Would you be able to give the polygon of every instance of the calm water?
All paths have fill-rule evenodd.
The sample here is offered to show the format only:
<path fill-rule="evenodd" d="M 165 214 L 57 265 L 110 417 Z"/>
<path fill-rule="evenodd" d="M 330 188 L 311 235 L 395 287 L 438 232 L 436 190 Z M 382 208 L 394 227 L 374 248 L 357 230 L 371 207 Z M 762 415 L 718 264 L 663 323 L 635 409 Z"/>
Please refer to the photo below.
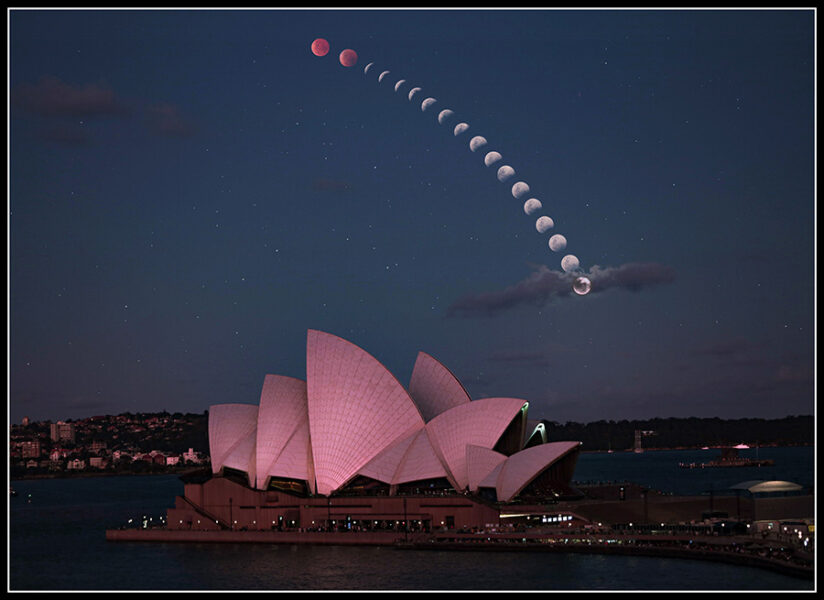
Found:
<path fill-rule="evenodd" d="M 813 590 L 813 583 L 757 569 L 698 561 L 653 558 L 516 552 L 447 552 L 395 550 L 390 548 L 363 548 L 228 544 L 196 544 L 106 543 L 104 530 L 124 524 L 129 518 L 163 515 L 184 487 L 176 475 L 18 481 L 12 484 L 19 495 L 10 499 L 9 586 L 11 590 L 434 590 Z M 759 449 L 759 458 L 774 458 L 777 466 L 766 469 L 683 470 L 676 467 L 679 461 L 709 460 L 717 451 L 586 454 L 580 458 L 575 477 L 577 481 L 626 479 L 677 493 L 691 493 L 720 488 L 749 479 L 782 479 L 813 484 L 813 448 Z"/>

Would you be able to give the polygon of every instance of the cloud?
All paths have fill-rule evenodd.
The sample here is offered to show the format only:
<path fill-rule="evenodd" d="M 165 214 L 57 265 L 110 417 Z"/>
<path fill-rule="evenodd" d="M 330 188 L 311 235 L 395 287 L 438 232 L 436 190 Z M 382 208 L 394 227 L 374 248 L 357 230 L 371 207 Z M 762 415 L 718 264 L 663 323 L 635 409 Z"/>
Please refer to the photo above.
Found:
<path fill-rule="evenodd" d="M 465 296 L 454 303 L 447 309 L 447 316 L 492 316 L 521 305 L 542 306 L 555 298 L 563 298 L 572 294 L 572 283 L 578 275 L 550 269 L 544 265 L 539 265 L 527 278 L 503 290 L 487 292 Z M 674 282 L 675 273 L 673 268 L 659 263 L 628 263 L 617 267 L 604 268 L 594 265 L 586 275 L 592 282 L 591 294 L 600 293 L 610 288 L 620 288 L 635 292 L 651 286 Z"/>
<path fill-rule="evenodd" d="M 89 117 L 124 114 L 127 110 L 110 88 L 99 84 L 74 85 L 68 84 L 53 76 L 43 76 L 37 84 L 21 83 L 12 93 L 13 106 L 37 115 L 51 117 Z"/>
<path fill-rule="evenodd" d="M 40 130 L 37 136 L 44 141 L 73 146 L 85 145 L 90 143 L 90 138 L 86 130 L 81 127 L 62 123 Z"/>
<path fill-rule="evenodd" d="M 149 129 L 159 135 L 171 137 L 190 137 L 196 133 L 196 128 L 188 119 L 184 118 L 177 106 L 167 103 L 161 103 L 147 108 Z"/>

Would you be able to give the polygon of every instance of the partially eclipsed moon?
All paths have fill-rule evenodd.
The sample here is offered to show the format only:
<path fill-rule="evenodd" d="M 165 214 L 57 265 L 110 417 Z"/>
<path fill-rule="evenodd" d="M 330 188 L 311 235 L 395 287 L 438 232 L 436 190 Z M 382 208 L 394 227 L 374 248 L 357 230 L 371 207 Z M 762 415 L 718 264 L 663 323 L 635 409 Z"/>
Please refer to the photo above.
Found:
<path fill-rule="evenodd" d="M 422 111 L 426 111 L 429 107 L 437 102 L 436 98 L 428 97 L 423 101 L 421 105 L 421 109 Z"/>
<path fill-rule="evenodd" d="M 440 124 L 443 124 L 445 120 L 452 116 L 455 113 L 451 110 L 449 109 L 445 109 L 440 112 L 438 116 L 438 120 Z"/>
<path fill-rule="evenodd" d="M 577 270 L 579 267 L 579 262 L 578 258 L 574 255 L 569 254 L 564 256 L 561 262 L 562 269 L 566 272 L 571 272 Z"/>
<path fill-rule="evenodd" d="M 557 252 L 561 251 L 565 249 L 567 245 L 567 240 L 563 235 L 559 234 L 555 234 L 549 239 L 548 243 L 549 247 L 552 251 Z"/>
<path fill-rule="evenodd" d="M 367 74 L 369 70 L 374 64 L 375 63 L 371 62 L 370 63 L 366 65 L 364 69 L 364 73 Z"/>
<path fill-rule="evenodd" d="M 350 49 L 344 49 L 340 54 L 339 58 L 342 65 L 346 67 L 350 67 L 355 65 L 357 61 L 357 54 L 354 50 Z"/>
<path fill-rule="evenodd" d="M 530 190 L 529 186 L 526 182 L 520 181 L 512 185 L 512 195 L 517 199 L 528 193 Z"/>
<path fill-rule="evenodd" d="M 406 81 L 405 79 L 401 79 L 396 83 L 394 88 L 395 90 L 395 92 L 397 92 L 401 85 Z"/>
<path fill-rule="evenodd" d="M 454 129 L 454 135 L 457 136 L 469 129 L 469 125 L 464 122 L 460 122 L 462 123 L 457 124 Z"/>
<path fill-rule="evenodd" d="M 422 89 L 423 88 L 417 87 L 416 87 L 411 90 L 410 91 L 408 95 L 409 100 L 411 101 L 413 97 L 416 93 Z"/>
<path fill-rule="evenodd" d="M 550 229 L 554 227 L 554 222 L 550 217 L 546 216 L 542 216 L 537 219 L 536 224 L 536 228 L 539 233 L 544 233 Z"/>
<path fill-rule="evenodd" d="M 389 71 L 388 70 L 381 73 L 378 78 L 378 82 L 382 82 L 382 81 L 386 75 L 387 75 L 391 72 Z"/>
<path fill-rule="evenodd" d="M 474 136 L 470 141 L 469 146 L 471 151 L 475 151 L 483 145 L 487 144 L 487 140 L 481 136 Z"/>
<path fill-rule="evenodd" d="M 311 49 L 314 55 L 321 57 L 324 56 L 328 53 L 330 47 L 328 41 L 322 38 L 319 38 L 314 40 L 311 46 Z"/>
<path fill-rule="evenodd" d="M 487 153 L 484 159 L 484 164 L 488 167 L 494 163 L 502 159 L 501 154 L 495 151 Z"/>
<path fill-rule="evenodd" d="M 529 198 L 524 204 L 524 210 L 527 215 L 533 214 L 542 208 L 542 203 L 538 199 L 534 198 Z"/>
<path fill-rule="evenodd" d="M 504 165 L 498 169 L 497 176 L 499 181 L 503 182 L 515 175 L 515 171 L 510 165 Z"/>

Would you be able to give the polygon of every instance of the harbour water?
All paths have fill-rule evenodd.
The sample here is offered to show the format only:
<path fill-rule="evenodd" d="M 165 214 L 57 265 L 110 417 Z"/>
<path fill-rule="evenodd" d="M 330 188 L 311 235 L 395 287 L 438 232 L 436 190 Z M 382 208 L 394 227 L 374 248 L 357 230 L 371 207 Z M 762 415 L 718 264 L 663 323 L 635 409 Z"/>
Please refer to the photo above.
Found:
<path fill-rule="evenodd" d="M 176 475 L 157 475 L 14 481 L 13 486 L 18 495 L 10 499 L 9 590 L 438 590 L 706 590 L 745 591 L 812 590 L 815 583 L 759 569 L 700 561 L 645 557 L 519 552 L 453 552 L 398 550 L 392 548 L 231 544 L 110 543 L 105 540 L 105 530 L 145 516 L 156 521 L 183 491 L 183 484 Z M 699 493 L 754 479 L 784 479 L 806 485 L 813 485 L 814 451 L 809 447 L 759 449 L 758 456 L 775 459 L 774 467 L 719 469 L 679 469 L 678 462 L 707 461 L 719 451 L 650 451 L 642 453 L 581 454 L 574 479 L 580 481 L 628 480 L 676 494 Z M 742 452 L 742 456 L 755 456 L 755 450 Z"/>

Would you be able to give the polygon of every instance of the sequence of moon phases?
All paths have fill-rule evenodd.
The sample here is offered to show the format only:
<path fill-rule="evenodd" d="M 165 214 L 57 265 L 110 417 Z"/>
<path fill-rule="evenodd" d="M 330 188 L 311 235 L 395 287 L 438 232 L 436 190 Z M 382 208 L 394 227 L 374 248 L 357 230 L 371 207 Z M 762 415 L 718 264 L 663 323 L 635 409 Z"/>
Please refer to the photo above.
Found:
<path fill-rule="evenodd" d="M 340 54 L 339 59 L 341 64 L 346 67 L 350 67 L 355 65 L 357 61 L 357 54 L 354 50 L 350 49 L 344 49 Z"/>
<path fill-rule="evenodd" d="M 521 181 L 519 181 L 512 186 L 512 196 L 518 199 L 529 193 L 530 189 L 528 183 Z"/>
<path fill-rule="evenodd" d="M 591 289 L 592 285 L 590 280 L 586 277 L 581 276 L 575 279 L 573 283 L 573 290 L 579 295 L 586 295 Z"/>
<path fill-rule="evenodd" d="M 421 105 L 421 109 L 422 111 L 426 111 L 429 107 L 437 102 L 436 98 L 428 97 L 423 101 Z"/>
<path fill-rule="evenodd" d="M 330 48 L 329 44 L 327 40 L 322 38 L 319 38 L 314 40 L 311 46 L 311 50 L 315 55 L 320 57 L 324 56 L 328 53 Z"/>
<path fill-rule="evenodd" d="M 578 269 L 580 264 L 578 259 L 575 255 L 569 254 L 562 258 L 561 263 L 562 269 L 566 272 L 570 272 L 574 271 Z"/>
<path fill-rule="evenodd" d="M 585 295 L 591 291 L 592 284 L 588 277 L 576 277 L 573 283 L 573 291 L 579 295 Z M 322 38 L 316 38 L 311 45 L 311 50 L 314 55 L 321 57 L 327 55 L 330 49 L 328 41 Z M 359 57 L 353 49 L 344 49 L 339 56 L 340 63 L 345 67 L 355 66 Z M 568 254 L 561 259 L 561 267 L 566 272 L 578 271 L 580 264 L 576 255 Z M 560 234 L 555 234 L 548 240 L 548 245 L 551 250 L 557 252 L 564 250 L 568 244 L 566 238 Z M 541 216 L 536 221 L 535 225 L 538 232 L 543 233 L 554 227 L 554 222 L 549 216 Z M 523 205 L 524 213 L 531 215 L 542 209 L 542 203 L 536 198 L 530 198 Z M 517 199 L 527 194 L 531 190 L 526 182 L 520 181 L 512 185 L 512 195 Z M 503 182 L 514 176 L 515 171 L 510 165 L 503 165 L 497 171 L 498 180 Z M 501 154 L 492 150 L 485 155 L 484 164 L 488 167 L 502 160 Z M 474 152 L 488 143 L 483 136 L 474 136 L 469 143 L 470 150 Z M 449 109 L 443 109 L 438 115 L 438 122 L 442 124 L 455 113 Z M 458 136 L 469 129 L 469 124 L 462 122 L 454 126 L 454 135 Z M 434 98 L 428 97 L 420 105 L 423 112 L 438 101 Z M 408 99 L 411 101 L 417 92 L 421 91 L 422 87 L 415 87 L 408 92 Z M 395 83 L 393 90 L 397 93 L 406 80 L 402 79 Z M 382 82 L 391 71 L 385 70 L 378 77 L 378 82 Z M 366 75 L 375 63 L 371 62 L 363 68 Z"/>
<path fill-rule="evenodd" d="M 546 216 L 542 216 L 537 219 L 535 226 L 538 232 L 543 233 L 554 227 L 554 222 L 550 217 Z"/>
<path fill-rule="evenodd" d="M 443 124 L 445 120 L 452 116 L 455 113 L 451 110 L 449 109 L 445 109 L 440 112 L 438 116 L 438 120 L 440 124 Z"/>
<path fill-rule="evenodd" d="M 555 252 L 558 252 L 565 249 L 567 245 L 567 240 L 563 235 L 559 234 L 555 234 L 549 239 L 548 244 L 550 249 Z"/>
<path fill-rule="evenodd" d="M 503 182 L 515 175 L 515 171 L 510 165 L 504 165 L 499 168 L 497 173 L 497 177 L 500 182 Z"/>
<path fill-rule="evenodd" d="M 484 160 L 484 164 L 488 167 L 496 162 L 501 160 L 502 158 L 501 154 L 495 151 L 491 151 L 485 156 Z"/>
<path fill-rule="evenodd" d="M 524 203 L 524 210 L 525 214 L 529 215 L 533 214 L 542 208 L 542 204 L 537 198 L 531 198 Z"/>
<path fill-rule="evenodd" d="M 487 144 L 487 140 L 481 136 L 474 136 L 470 141 L 469 146 L 471 151 L 475 152 L 479 148 Z"/>

